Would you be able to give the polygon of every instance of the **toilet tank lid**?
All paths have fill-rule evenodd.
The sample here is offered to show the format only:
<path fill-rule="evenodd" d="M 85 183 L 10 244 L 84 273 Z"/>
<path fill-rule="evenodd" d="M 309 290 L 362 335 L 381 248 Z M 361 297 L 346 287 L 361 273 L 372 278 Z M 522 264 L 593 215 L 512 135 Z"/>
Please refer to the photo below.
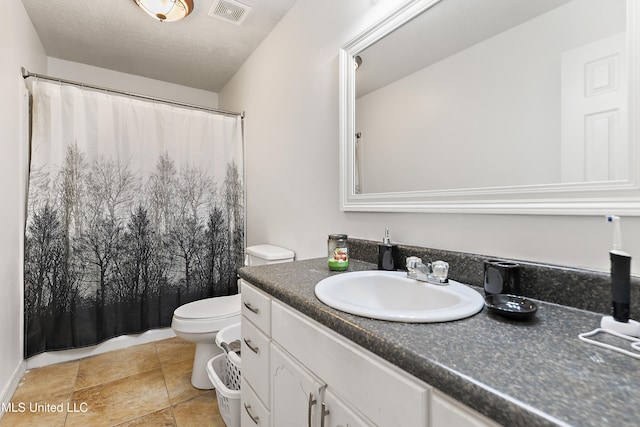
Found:
<path fill-rule="evenodd" d="M 246 248 L 246 253 L 249 255 L 270 261 L 275 260 L 292 259 L 295 257 L 295 253 L 288 249 L 272 245 L 259 245 L 251 246 Z"/>

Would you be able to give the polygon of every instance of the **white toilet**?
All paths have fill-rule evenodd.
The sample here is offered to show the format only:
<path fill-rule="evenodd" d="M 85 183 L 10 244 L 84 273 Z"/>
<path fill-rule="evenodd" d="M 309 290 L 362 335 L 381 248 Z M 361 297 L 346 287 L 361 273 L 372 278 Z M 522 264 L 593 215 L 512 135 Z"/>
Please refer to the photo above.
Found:
<path fill-rule="evenodd" d="M 241 304 L 240 294 L 225 296 L 204 299 L 188 303 L 177 308 L 174 312 L 171 327 L 176 335 L 182 339 L 196 343 L 196 347 L 191 378 L 192 385 L 199 389 L 210 389 L 214 388 L 206 372 L 206 365 L 209 360 L 223 351 L 216 345 L 215 338 L 218 331 L 233 324 L 240 322 Z M 286 262 L 293 261 L 295 256 L 294 252 L 287 249 L 271 245 L 259 245 L 246 248 L 246 255 L 245 264 L 251 266 Z"/>

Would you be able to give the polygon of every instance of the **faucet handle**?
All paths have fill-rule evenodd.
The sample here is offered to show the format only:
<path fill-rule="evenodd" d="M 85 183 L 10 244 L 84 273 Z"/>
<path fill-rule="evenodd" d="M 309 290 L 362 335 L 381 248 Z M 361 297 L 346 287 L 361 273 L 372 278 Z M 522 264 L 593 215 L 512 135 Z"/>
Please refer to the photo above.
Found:
<path fill-rule="evenodd" d="M 422 262 L 421 258 L 413 256 L 406 258 L 406 266 L 408 269 L 411 268 L 416 268 L 419 264 L 423 263 Z"/>
<path fill-rule="evenodd" d="M 431 263 L 433 275 L 437 278 L 443 283 L 447 281 L 448 276 L 449 264 L 444 261 L 436 261 Z"/>

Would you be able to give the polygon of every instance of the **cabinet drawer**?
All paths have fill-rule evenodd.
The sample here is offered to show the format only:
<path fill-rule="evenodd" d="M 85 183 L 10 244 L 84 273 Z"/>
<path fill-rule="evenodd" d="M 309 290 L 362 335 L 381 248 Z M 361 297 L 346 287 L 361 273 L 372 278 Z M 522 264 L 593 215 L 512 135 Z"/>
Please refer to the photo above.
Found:
<path fill-rule="evenodd" d="M 271 298 L 266 294 L 256 288 L 248 282 L 241 279 L 242 290 L 241 295 L 242 302 L 241 311 L 243 316 L 250 320 L 265 334 L 270 338 L 271 332 Z"/>
<path fill-rule="evenodd" d="M 273 301 L 272 306 L 272 338 L 306 367 L 325 382 L 340 395 L 348 398 L 350 405 L 368 417 L 376 425 L 385 426 L 422 427 L 428 425 L 427 407 L 428 409 L 430 387 L 393 365 L 307 317 L 300 314 L 278 301 Z"/>
<path fill-rule="evenodd" d="M 244 378 L 242 378 L 241 383 L 241 425 L 244 427 L 270 427 L 270 414 L 267 408 L 262 403 L 254 391 Z"/>
<path fill-rule="evenodd" d="M 265 335 L 252 323 L 242 316 L 242 337 L 241 344 L 242 366 L 242 375 L 252 386 L 258 396 L 267 407 L 269 407 L 270 398 L 269 375 L 270 345 L 270 339 Z"/>

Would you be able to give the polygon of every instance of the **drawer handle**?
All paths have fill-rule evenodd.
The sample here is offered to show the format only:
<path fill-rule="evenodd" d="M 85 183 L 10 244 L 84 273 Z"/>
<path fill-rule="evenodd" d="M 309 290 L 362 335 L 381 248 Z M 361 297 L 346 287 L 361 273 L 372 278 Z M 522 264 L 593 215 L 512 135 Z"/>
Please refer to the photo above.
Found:
<path fill-rule="evenodd" d="M 326 409 L 326 403 L 324 402 L 320 405 L 322 405 L 321 422 L 321 427 L 324 427 L 325 425 L 325 417 L 330 414 L 330 411 Z"/>
<path fill-rule="evenodd" d="M 245 338 L 244 341 L 248 348 L 256 354 L 260 353 L 259 352 L 259 348 L 254 346 L 251 344 L 251 340 L 249 340 Z"/>
<path fill-rule="evenodd" d="M 259 313 L 259 309 L 258 308 L 254 308 L 250 303 L 245 302 L 243 303 L 246 308 L 255 314 L 257 314 Z"/>
<path fill-rule="evenodd" d="M 253 422 L 257 425 L 259 425 L 259 417 L 252 414 L 250 410 L 251 409 L 251 405 L 246 405 L 248 404 L 244 403 L 244 407 L 248 415 Z"/>
<path fill-rule="evenodd" d="M 316 404 L 317 402 L 317 400 L 313 398 L 313 394 L 311 393 L 309 394 L 308 403 L 308 427 L 311 427 L 312 415 L 312 406 Z"/>

